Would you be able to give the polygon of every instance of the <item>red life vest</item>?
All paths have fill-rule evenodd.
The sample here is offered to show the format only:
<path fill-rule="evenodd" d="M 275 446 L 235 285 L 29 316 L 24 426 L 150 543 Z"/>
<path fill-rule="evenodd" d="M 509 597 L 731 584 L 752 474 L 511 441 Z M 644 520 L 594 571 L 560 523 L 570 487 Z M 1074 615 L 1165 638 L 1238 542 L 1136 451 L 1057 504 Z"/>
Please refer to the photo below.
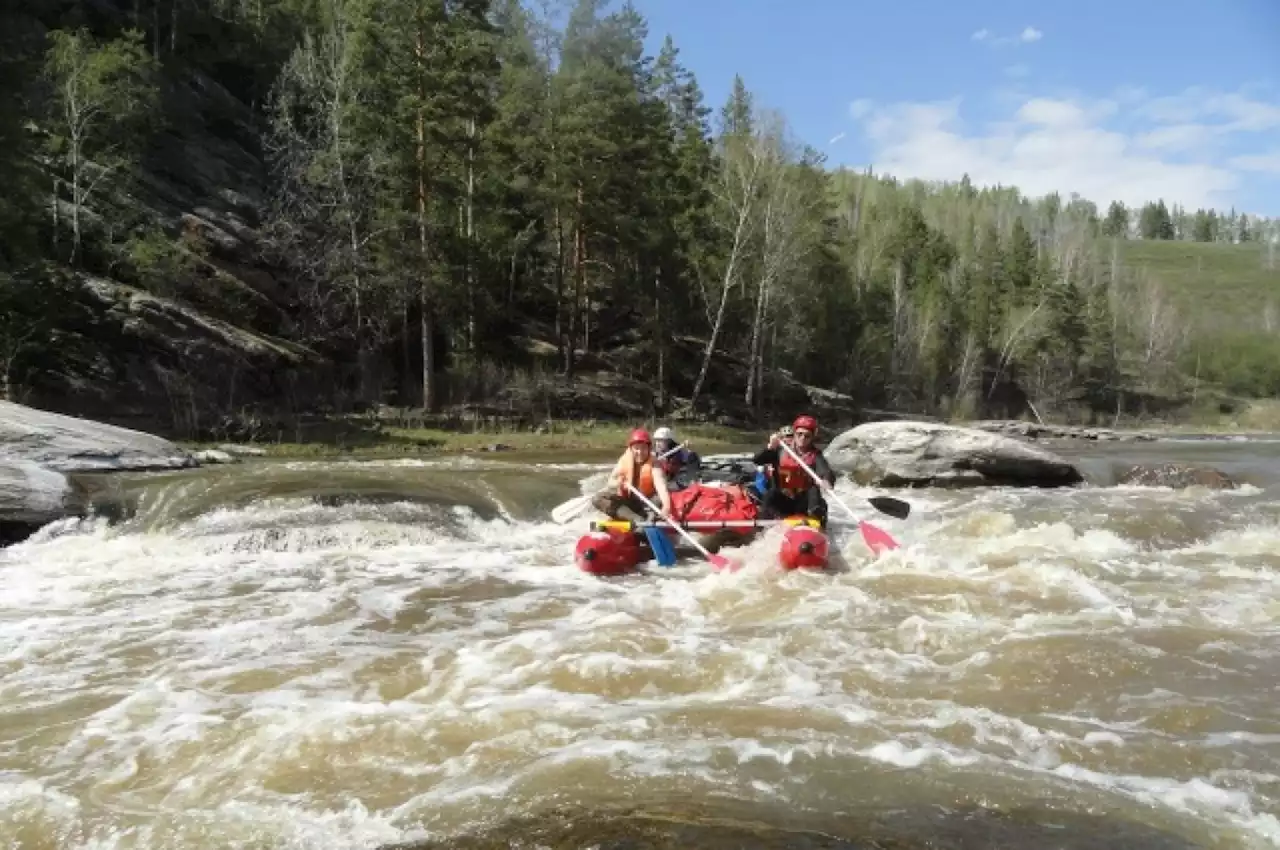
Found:
<path fill-rule="evenodd" d="M 802 492 L 813 486 L 813 480 L 809 475 L 796 461 L 790 452 L 781 449 L 779 457 L 779 463 L 777 473 L 777 486 L 784 493 L 790 497 Z M 811 447 L 808 451 L 802 453 L 794 449 L 808 467 L 813 470 L 818 454 L 817 448 Z"/>

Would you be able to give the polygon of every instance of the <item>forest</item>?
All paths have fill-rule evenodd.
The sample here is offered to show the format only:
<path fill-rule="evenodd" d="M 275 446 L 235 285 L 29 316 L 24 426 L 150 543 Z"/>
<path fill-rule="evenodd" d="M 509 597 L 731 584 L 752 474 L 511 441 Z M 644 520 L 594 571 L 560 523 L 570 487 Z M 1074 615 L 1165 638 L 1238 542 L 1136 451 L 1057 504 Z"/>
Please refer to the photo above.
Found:
<path fill-rule="evenodd" d="M 1017 187 L 925 182 L 834 167 L 789 127 L 784 104 L 762 104 L 739 75 L 726 102 L 709 105 L 671 36 L 651 55 L 646 19 L 631 3 L 482 0 L 34 0 L 0 16 L 0 395 L 108 418 L 160 416 L 174 432 L 204 433 L 221 421 L 289 411 L 351 411 L 381 406 L 542 416 L 639 416 L 756 421 L 799 406 L 964 418 L 999 415 L 1109 424 L 1179 411 L 1199 398 L 1280 394 L 1280 352 L 1270 295 L 1280 283 L 1277 222 L 1230 210 L 1188 210 L 1158 197 L 1137 209 L 1070 196 L 1025 197 Z"/>

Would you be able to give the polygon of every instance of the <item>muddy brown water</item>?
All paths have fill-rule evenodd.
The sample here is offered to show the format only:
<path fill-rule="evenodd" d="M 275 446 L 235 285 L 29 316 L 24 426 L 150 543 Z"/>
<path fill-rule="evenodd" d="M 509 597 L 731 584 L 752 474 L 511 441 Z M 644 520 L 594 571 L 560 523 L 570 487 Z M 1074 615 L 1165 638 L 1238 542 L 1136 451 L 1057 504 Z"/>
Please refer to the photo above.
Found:
<path fill-rule="evenodd" d="M 781 574 L 771 564 L 769 538 L 734 553 L 746 569 L 717 575 L 695 560 L 621 579 L 592 579 L 573 568 L 570 551 L 582 524 L 553 525 L 547 511 L 601 478 L 604 458 L 562 454 L 388 462 L 268 462 L 113 480 L 139 507 L 124 524 L 64 523 L 0 553 L 0 846 L 28 848 L 367 848 L 406 843 L 435 848 L 1020 847 L 1264 848 L 1280 842 L 1280 441 L 1067 445 L 1093 485 L 1069 491 L 901 492 L 915 508 L 907 522 L 866 515 L 898 537 L 904 548 L 877 561 L 847 529 L 836 536 L 842 554 L 832 574 Z M 1104 487 L 1128 464 L 1171 460 L 1211 464 L 1249 484 L 1233 492 Z M 859 510 L 870 492 L 840 484 L 840 493 Z"/>

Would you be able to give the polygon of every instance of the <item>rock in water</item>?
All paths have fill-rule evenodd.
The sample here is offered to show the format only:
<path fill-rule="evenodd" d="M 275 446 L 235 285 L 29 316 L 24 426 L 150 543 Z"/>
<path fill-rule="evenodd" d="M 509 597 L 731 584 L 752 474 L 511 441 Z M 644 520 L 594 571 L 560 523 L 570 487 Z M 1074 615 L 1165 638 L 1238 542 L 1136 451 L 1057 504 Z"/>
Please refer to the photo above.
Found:
<path fill-rule="evenodd" d="M 1180 489 L 1196 486 L 1217 490 L 1230 490 L 1238 488 L 1236 482 L 1224 473 L 1214 468 L 1175 463 L 1167 463 L 1157 466 L 1135 465 L 1121 475 L 1116 484 L 1152 487 L 1165 487 Z"/>
<path fill-rule="evenodd" d="M 1055 487 L 1079 484 L 1085 479 L 1074 466 L 1054 453 L 1015 439 L 975 429 L 918 421 L 869 422 L 841 433 L 824 449 L 829 461 L 860 484 L 879 486 L 934 486 L 938 487 L 1011 486 Z"/>
<path fill-rule="evenodd" d="M 25 460 L 0 461 L 0 546 L 23 539 L 43 525 L 63 518 L 77 509 L 76 492 L 64 474 Z"/>
<path fill-rule="evenodd" d="M 9 402 L 0 402 L 0 460 L 26 460 L 62 472 L 82 472 L 172 469 L 194 466 L 198 463 L 191 455 L 168 440 L 138 431 L 36 409 Z"/>

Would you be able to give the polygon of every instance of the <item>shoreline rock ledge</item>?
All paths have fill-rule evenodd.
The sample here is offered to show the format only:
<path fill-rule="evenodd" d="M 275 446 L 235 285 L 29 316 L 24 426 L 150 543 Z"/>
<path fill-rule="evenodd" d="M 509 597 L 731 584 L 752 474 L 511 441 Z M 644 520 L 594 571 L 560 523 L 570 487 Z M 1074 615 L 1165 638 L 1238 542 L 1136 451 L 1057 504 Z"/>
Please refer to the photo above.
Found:
<path fill-rule="evenodd" d="M 200 460 L 168 440 L 139 431 L 0 401 L 0 546 L 20 541 L 46 524 L 71 516 L 81 515 L 88 509 L 82 488 L 72 476 L 78 473 L 92 473 L 180 469 L 198 466 Z"/>
<path fill-rule="evenodd" d="M 823 449 L 830 463 L 860 485 L 887 487 L 924 487 L 962 488 L 980 486 L 1066 487 L 1084 483 L 1084 478 L 1076 467 L 1055 453 L 1021 440 L 982 430 L 928 422 L 907 420 L 865 423 L 840 434 Z"/>

